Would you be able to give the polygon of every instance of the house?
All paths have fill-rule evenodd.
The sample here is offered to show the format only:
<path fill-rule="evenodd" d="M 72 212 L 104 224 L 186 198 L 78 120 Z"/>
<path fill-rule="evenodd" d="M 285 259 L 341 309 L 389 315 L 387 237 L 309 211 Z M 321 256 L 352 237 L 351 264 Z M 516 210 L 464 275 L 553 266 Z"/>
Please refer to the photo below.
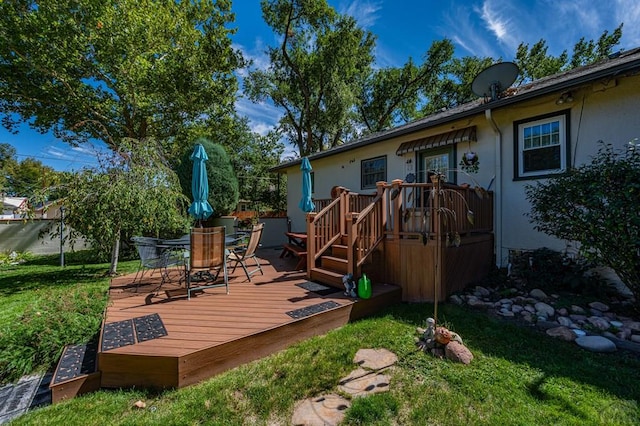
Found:
<path fill-rule="evenodd" d="M 25 217 L 28 206 L 28 199 L 25 197 L 13 197 L 3 196 L 2 201 L 3 202 L 2 219 L 21 219 Z"/>
<path fill-rule="evenodd" d="M 331 190 L 339 186 L 363 194 L 374 194 L 377 182 L 429 182 L 427 171 L 438 170 L 444 173 L 449 183 L 483 187 L 493 195 L 493 226 L 494 262 L 499 267 L 507 267 L 510 251 L 529 250 L 542 247 L 564 250 L 570 242 L 559 240 L 534 230 L 526 215 L 531 208 L 525 196 L 525 186 L 589 161 L 598 149 L 598 140 L 610 143 L 616 148 L 622 148 L 640 135 L 640 48 L 617 54 L 597 63 L 540 79 L 519 87 L 508 89 L 494 99 L 479 98 L 473 101 L 379 133 L 373 134 L 326 151 L 313 154 L 308 157 L 313 168 L 313 196 L 315 200 L 331 198 Z M 271 170 L 287 174 L 287 209 L 293 231 L 304 231 L 307 227 L 305 214 L 298 208 L 301 192 L 300 159 L 278 165 Z M 461 173 L 459 164 L 466 152 L 475 152 L 479 160 L 477 173 Z"/>

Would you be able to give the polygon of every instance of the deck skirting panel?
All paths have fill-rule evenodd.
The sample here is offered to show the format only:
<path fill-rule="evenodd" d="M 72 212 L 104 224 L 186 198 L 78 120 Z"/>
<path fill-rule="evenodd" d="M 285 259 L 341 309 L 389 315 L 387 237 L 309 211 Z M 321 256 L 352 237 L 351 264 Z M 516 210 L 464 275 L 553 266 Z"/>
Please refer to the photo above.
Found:
<path fill-rule="evenodd" d="M 179 358 L 171 356 L 164 357 L 159 356 L 136 355 L 117 353 L 102 352 L 98 354 L 98 363 L 101 374 L 101 387 L 107 388 L 134 387 L 158 389 L 178 388 L 178 366 Z"/>
<path fill-rule="evenodd" d="M 349 320 L 353 304 L 347 304 L 303 319 L 297 320 L 250 335 L 186 355 L 180 358 L 180 377 L 178 386 L 182 387 L 191 385 L 235 367 L 267 356 L 308 338 L 324 334 L 332 330 L 346 325 Z"/>

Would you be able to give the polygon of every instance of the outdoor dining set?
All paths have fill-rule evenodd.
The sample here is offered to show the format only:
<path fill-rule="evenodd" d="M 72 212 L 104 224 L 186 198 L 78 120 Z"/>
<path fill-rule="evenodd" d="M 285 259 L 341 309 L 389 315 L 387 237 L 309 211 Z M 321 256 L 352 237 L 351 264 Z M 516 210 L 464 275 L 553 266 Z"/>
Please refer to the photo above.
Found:
<path fill-rule="evenodd" d="M 161 274 L 161 281 L 156 290 L 156 294 L 164 284 L 174 281 L 169 274 L 170 268 L 178 268 L 181 272 L 177 283 L 186 290 L 187 298 L 191 298 L 192 293 L 209 288 L 224 287 L 229 293 L 229 276 L 228 269 L 232 267 L 232 273 L 241 265 L 248 280 L 251 281 L 251 276 L 258 272 L 264 274 L 256 254 L 265 223 L 256 224 L 249 232 L 238 232 L 227 235 L 225 226 L 211 227 L 193 227 L 189 234 L 176 239 L 165 239 L 146 237 L 133 237 L 132 242 L 135 246 L 140 257 L 140 267 L 133 281 L 136 289 L 143 279 L 146 272 L 153 273 L 157 271 Z M 250 259 L 255 265 L 249 264 Z"/>

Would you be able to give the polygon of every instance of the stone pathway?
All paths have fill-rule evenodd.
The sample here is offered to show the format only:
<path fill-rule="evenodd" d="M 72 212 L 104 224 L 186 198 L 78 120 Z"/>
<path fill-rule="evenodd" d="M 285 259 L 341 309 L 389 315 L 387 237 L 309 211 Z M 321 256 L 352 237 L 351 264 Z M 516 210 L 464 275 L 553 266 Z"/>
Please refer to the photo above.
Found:
<path fill-rule="evenodd" d="M 386 349 L 360 349 L 354 357 L 354 361 L 359 367 L 340 380 L 338 386 L 339 391 L 350 396 L 351 398 L 362 397 L 375 393 L 388 391 L 390 384 L 390 376 L 383 374 L 397 362 L 397 356 Z M 345 412 L 351 405 L 350 400 L 334 393 L 329 394 L 303 400 L 295 404 L 291 425 L 328 426 L 338 425 L 343 421 Z"/>
<path fill-rule="evenodd" d="M 48 387 L 51 379 L 51 373 L 44 375 L 40 375 L 26 376 L 20 379 L 17 383 L 4 386 L 0 390 L 0 424 L 4 424 L 21 415 L 33 408 L 51 403 L 51 394 Z"/>

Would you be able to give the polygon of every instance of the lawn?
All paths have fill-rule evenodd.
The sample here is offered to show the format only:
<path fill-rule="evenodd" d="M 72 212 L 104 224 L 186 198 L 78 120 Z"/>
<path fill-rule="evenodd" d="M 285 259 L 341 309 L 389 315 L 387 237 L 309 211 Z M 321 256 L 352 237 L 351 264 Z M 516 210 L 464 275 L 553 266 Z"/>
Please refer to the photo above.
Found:
<path fill-rule="evenodd" d="M 90 251 L 67 253 L 65 267 L 60 267 L 58 255 L 30 257 L 23 263 L 16 265 L 0 263 L 0 302 L 2 306 L 0 313 L 0 383 L 11 382 L 26 374 L 45 371 L 55 365 L 65 344 L 72 343 L 83 343 L 89 341 L 99 329 L 103 311 L 106 305 L 109 279 L 106 275 L 109 265 L 105 263 L 93 263 Z M 127 272 L 136 271 L 138 260 L 119 263 L 119 271 Z"/>
<path fill-rule="evenodd" d="M 365 425 L 458 425 L 633 425 L 640 417 L 640 358 L 629 353 L 597 354 L 585 351 L 573 344 L 555 340 L 539 332 L 462 307 L 445 304 L 439 306 L 439 320 L 461 335 L 475 358 L 470 365 L 455 364 L 417 351 L 414 344 L 415 331 L 434 310 L 431 304 L 398 304 L 373 317 L 355 322 L 322 336 L 310 339 L 271 356 L 245 365 L 185 389 L 155 392 L 138 389 L 104 390 L 33 411 L 15 420 L 15 424 L 175 424 L 265 425 L 289 424 L 295 402 L 301 399 L 337 391 L 338 381 L 354 369 L 353 358 L 359 348 L 385 348 L 397 353 L 399 361 L 392 373 L 390 392 L 354 399 L 344 424 Z M 8 291 L 4 273 L 0 285 L 2 302 L 47 290 L 70 294 L 73 288 L 94 288 L 97 296 L 106 289 L 106 280 L 99 275 L 106 265 L 75 269 L 87 279 L 68 277 L 55 284 L 42 277 L 40 285 L 27 285 L 28 277 L 13 270 L 13 281 L 22 280 L 22 290 Z M 146 402 L 146 409 L 133 408 L 137 400 Z M 56 272 L 55 266 L 41 266 L 51 272 Z"/>

